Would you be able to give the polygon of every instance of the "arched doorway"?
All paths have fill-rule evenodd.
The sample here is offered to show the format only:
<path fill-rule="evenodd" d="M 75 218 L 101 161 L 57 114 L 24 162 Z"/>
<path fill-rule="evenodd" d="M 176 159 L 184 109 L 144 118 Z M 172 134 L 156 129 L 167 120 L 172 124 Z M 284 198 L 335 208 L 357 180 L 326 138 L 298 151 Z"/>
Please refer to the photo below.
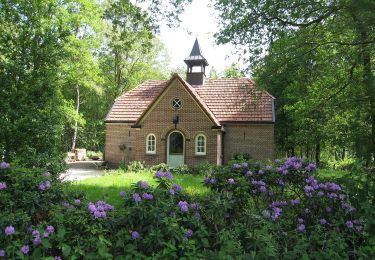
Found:
<path fill-rule="evenodd" d="M 183 134 L 179 131 L 173 131 L 168 135 L 167 150 L 167 162 L 170 167 L 173 168 L 184 164 L 184 147 L 185 139 Z"/>

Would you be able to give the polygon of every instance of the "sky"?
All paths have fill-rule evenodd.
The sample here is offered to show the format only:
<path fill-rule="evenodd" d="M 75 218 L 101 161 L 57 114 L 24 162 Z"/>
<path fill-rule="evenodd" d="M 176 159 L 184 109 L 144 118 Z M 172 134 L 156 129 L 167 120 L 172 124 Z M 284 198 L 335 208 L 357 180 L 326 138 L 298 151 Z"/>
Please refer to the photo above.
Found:
<path fill-rule="evenodd" d="M 193 0 L 193 2 L 189 5 L 181 16 L 181 23 L 179 27 L 172 29 L 166 26 L 161 26 L 160 34 L 160 38 L 167 48 L 170 58 L 171 68 L 181 67 L 185 67 L 184 59 L 189 56 L 196 37 L 198 38 L 202 53 L 210 65 L 206 69 L 206 74 L 209 75 L 210 69 L 213 67 L 219 72 L 230 66 L 232 62 L 237 62 L 238 56 L 234 54 L 235 49 L 231 44 L 221 45 L 216 45 L 213 34 L 218 31 L 218 22 L 217 22 L 214 8 L 209 6 L 210 0 Z"/>

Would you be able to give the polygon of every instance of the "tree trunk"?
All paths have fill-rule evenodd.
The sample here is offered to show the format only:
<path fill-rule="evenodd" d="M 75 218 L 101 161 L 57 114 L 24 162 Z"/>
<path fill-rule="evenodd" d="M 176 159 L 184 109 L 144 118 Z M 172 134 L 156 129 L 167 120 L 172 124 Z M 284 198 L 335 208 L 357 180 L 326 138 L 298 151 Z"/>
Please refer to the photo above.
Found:
<path fill-rule="evenodd" d="M 75 121 L 73 137 L 72 142 L 72 146 L 71 150 L 73 151 L 75 149 L 76 145 L 77 136 L 78 128 L 78 120 L 76 119 Z M 80 91 L 78 85 L 76 88 L 77 93 L 76 100 L 76 114 L 78 117 L 80 105 Z"/>
<path fill-rule="evenodd" d="M 320 163 L 320 149 L 321 151 L 320 143 L 318 143 L 317 145 L 316 143 L 315 156 L 315 160 L 318 167 Z"/>

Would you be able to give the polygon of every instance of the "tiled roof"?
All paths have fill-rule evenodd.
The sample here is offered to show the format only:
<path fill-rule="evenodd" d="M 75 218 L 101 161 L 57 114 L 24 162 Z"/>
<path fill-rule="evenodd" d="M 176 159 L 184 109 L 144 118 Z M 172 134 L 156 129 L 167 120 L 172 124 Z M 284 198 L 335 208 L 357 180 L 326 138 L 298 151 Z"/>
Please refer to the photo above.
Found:
<path fill-rule="evenodd" d="M 163 90 L 165 86 L 168 81 L 151 80 L 147 80 L 140 85 L 134 89 L 122 95 L 116 99 L 105 120 L 107 122 L 117 121 L 126 122 L 135 122 L 143 112 L 150 104 L 159 94 Z"/>
<path fill-rule="evenodd" d="M 187 85 L 189 90 L 193 92 L 192 94 L 213 119 L 216 122 L 273 122 L 273 98 L 268 92 L 257 89 L 253 81 L 246 78 L 240 79 L 206 79 L 204 85 L 192 87 L 185 81 L 182 82 Z M 117 98 L 113 106 L 106 119 L 106 122 L 134 122 L 138 120 L 146 109 L 151 106 L 152 101 L 158 97 L 169 81 L 162 81 L 148 80 L 143 83 L 133 90 Z"/>
<path fill-rule="evenodd" d="M 202 86 L 197 86 L 195 89 L 199 95 L 220 122 L 229 121 L 241 121 L 264 122 L 273 122 L 273 97 L 268 92 L 260 90 L 255 86 L 255 82 L 246 78 L 241 78 L 239 79 L 207 79 Z"/>

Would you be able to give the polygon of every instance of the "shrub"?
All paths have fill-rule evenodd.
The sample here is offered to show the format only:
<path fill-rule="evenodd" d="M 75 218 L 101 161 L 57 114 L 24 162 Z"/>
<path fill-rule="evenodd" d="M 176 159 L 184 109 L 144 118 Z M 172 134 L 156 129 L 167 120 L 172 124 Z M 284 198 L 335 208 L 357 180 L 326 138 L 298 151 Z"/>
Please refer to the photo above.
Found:
<path fill-rule="evenodd" d="M 171 170 L 173 174 L 190 174 L 190 170 L 188 166 L 186 165 L 181 165 L 179 166 L 178 166 L 172 169 Z"/>
<path fill-rule="evenodd" d="M 87 158 L 95 160 L 99 160 L 99 159 L 103 158 L 103 153 L 99 151 L 95 152 L 96 151 L 87 151 L 86 155 L 87 157 Z"/>
<path fill-rule="evenodd" d="M 168 164 L 164 163 L 160 163 L 160 164 L 155 165 L 151 167 L 150 166 L 150 170 L 155 172 L 158 171 L 167 171 L 171 168 L 170 167 Z"/>
<path fill-rule="evenodd" d="M 127 166 L 127 170 L 133 172 L 139 172 L 145 170 L 144 162 L 138 161 L 131 161 L 133 162 L 129 162 Z"/>

